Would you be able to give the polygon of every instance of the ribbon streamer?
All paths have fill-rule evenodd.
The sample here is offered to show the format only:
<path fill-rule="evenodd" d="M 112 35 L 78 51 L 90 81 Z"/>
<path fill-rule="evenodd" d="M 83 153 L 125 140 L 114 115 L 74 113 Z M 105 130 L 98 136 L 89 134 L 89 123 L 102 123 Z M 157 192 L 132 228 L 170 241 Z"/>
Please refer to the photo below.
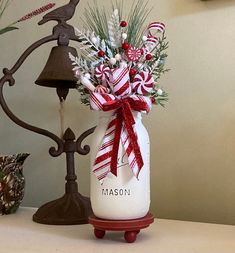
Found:
<path fill-rule="evenodd" d="M 102 143 L 99 149 L 94 163 L 94 167 L 93 171 L 102 185 L 105 178 L 109 172 L 117 176 L 117 168 L 118 152 L 120 143 L 121 141 L 128 158 L 128 163 L 134 174 L 138 178 L 139 173 L 144 164 L 143 161 L 135 130 L 135 121 L 133 116 L 132 111 L 143 112 L 149 112 L 152 106 L 151 99 L 147 97 L 136 95 L 132 95 L 124 99 L 110 94 L 102 94 L 91 92 L 90 98 L 91 108 L 94 110 L 110 111 L 114 111 L 109 123 L 102 141 Z"/>

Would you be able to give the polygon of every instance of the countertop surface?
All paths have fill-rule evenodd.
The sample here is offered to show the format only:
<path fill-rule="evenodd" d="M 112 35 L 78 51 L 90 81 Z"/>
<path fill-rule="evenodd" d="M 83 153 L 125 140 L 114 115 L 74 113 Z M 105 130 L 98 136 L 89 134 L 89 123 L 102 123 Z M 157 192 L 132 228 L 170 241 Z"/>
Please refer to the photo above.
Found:
<path fill-rule="evenodd" d="M 94 253 L 129 253 L 127 252 L 136 253 L 140 252 L 143 253 L 235 253 L 235 226 L 179 221 L 173 220 L 155 219 L 155 222 L 148 228 L 141 231 L 135 243 L 129 244 L 124 241 L 122 232 L 107 232 L 106 236 L 102 240 L 94 238 L 93 231 L 93 227 L 89 225 L 63 226 L 52 226 L 37 224 L 32 221 L 32 216 L 36 209 L 30 208 L 20 208 L 16 214 L 0 216 L 0 253 Z"/>

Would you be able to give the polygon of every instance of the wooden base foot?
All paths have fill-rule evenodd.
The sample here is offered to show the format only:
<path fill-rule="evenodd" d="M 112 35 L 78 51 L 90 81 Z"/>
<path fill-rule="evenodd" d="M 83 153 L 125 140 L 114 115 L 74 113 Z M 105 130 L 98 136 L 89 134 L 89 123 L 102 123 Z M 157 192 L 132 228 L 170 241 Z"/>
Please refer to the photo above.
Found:
<path fill-rule="evenodd" d="M 96 238 L 101 239 L 105 236 L 105 231 L 104 230 L 100 230 L 95 228 L 94 231 L 94 235 L 95 233 Z"/>
<path fill-rule="evenodd" d="M 131 243 L 135 242 L 136 241 L 137 233 L 136 231 L 126 231 L 124 235 L 124 237 L 126 241 L 126 242 Z"/>
<path fill-rule="evenodd" d="M 93 225 L 94 227 L 94 234 L 96 238 L 101 239 L 105 236 L 106 231 L 124 231 L 124 238 L 126 242 L 131 243 L 135 242 L 138 234 L 139 234 L 141 229 L 147 228 L 150 224 L 154 222 L 154 218 L 152 214 L 148 213 L 145 217 L 137 219 L 129 220 L 110 220 L 100 219 L 94 216 L 90 216 L 89 219 L 89 223 Z"/>

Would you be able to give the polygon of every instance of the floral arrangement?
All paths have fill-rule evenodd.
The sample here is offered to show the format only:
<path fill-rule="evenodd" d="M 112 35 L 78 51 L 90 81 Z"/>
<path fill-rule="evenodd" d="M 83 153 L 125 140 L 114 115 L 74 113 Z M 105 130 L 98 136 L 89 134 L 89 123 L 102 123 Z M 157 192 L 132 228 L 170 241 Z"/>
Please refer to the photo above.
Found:
<path fill-rule="evenodd" d="M 5 27 L 0 29 L 0 35 L 11 31 L 14 30 L 18 29 L 19 28 L 15 26 L 16 24 L 30 19 L 54 7 L 55 5 L 55 3 L 50 3 L 46 5 L 41 7 L 40 8 L 33 11 L 24 16 L 17 20 Z M 11 0 L 0 0 L 0 19 L 1 19 L 5 11 L 11 2 Z"/>
<path fill-rule="evenodd" d="M 134 1 L 134 3 L 127 19 L 123 18 L 123 2 L 114 6 L 111 15 L 107 14 L 104 9 L 100 10 L 97 3 L 85 11 L 85 30 L 75 29 L 79 40 L 79 47 L 80 55 L 77 57 L 70 53 L 69 56 L 74 66 L 73 70 L 78 80 L 78 89 L 81 94 L 81 102 L 85 104 L 90 105 L 91 109 L 106 112 L 113 112 L 109 122 L 94 163 L 93 170 L 98 180 L 102 183 L 109 172 L 117 177 L 117 170 L 119 146 L 122 142 L 123 147 L 128 158 L 128 163 L 134 174 L 137 178 L 144 164 L 143 157 L 138 142 L 135 126 L 135 117 L 133 112 L 143 112 L 148 113 L 151 109 L 153 104 L 159 104 L 163 106 L 165 101 L 167 101 L 167 93 L 161 88 L 157 82 L 161 75 L 168 70 L 164 68 L 164 64 L 167 57 L 166 50 L 168 46 L 165 35 L 165 25 L 160 22 L 152 22 L 146 27 L 143 26 L 149 13 L 145 3 L 141 0 Z"/>
<path fill-rule="evenodd" d="M 115 75 L 119 75 L 122 68 L 128 72 L 122 73 L 124 80 L 129 81 L 129 85 L 126 91 L 121 96 L 136 94 L 146 96 L 151 98 L 152 103 L 164 106 L 164 102 L 167 101 L 168 94 L 161 88 L 157 82 L 161 75 L 169 70 L 164 68 L 164 66 L 167 57 L 166 50 L 168 46 L 165 35 L 165 25 L 160 22 L 152 22 L 149 26 L 144 28 L 144 24 L 149 13 L 150 12 L 143 1 L 139 0 L 133 4 L 127 19 L 123 18 L 123 3 L 116 4 L 113 8 L 112 14 L 108 15 L 103 9 L 101 10 L 96 2 L 95 7 L 90 6 L 85 11 L 84 30 L 80 30 L 75 27 L 76 34 L 80 40 L 79 45 L 80 56 L 76 57 L 71 54 L 69 56 L 73 63 L 75 76 L 78 78 L 78 89 L 81 94 L 81 102 L 87 105 L 90 105 L 90 95 L 88 91 L 111 94 L 115 93 L 112 81 Z"/>

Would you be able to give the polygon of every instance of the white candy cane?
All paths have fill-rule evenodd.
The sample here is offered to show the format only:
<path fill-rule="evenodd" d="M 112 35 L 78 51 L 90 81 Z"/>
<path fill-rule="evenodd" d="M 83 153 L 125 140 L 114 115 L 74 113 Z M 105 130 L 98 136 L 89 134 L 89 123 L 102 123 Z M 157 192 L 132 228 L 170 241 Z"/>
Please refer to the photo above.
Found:
<path fill-rule="evenodd" d="M 82 84 L 89 90 L 93 92 L 94 92 L 95 88 L 95 87 L 91 82 L 89 79 L 82 75 L 80 79 Z"/>

